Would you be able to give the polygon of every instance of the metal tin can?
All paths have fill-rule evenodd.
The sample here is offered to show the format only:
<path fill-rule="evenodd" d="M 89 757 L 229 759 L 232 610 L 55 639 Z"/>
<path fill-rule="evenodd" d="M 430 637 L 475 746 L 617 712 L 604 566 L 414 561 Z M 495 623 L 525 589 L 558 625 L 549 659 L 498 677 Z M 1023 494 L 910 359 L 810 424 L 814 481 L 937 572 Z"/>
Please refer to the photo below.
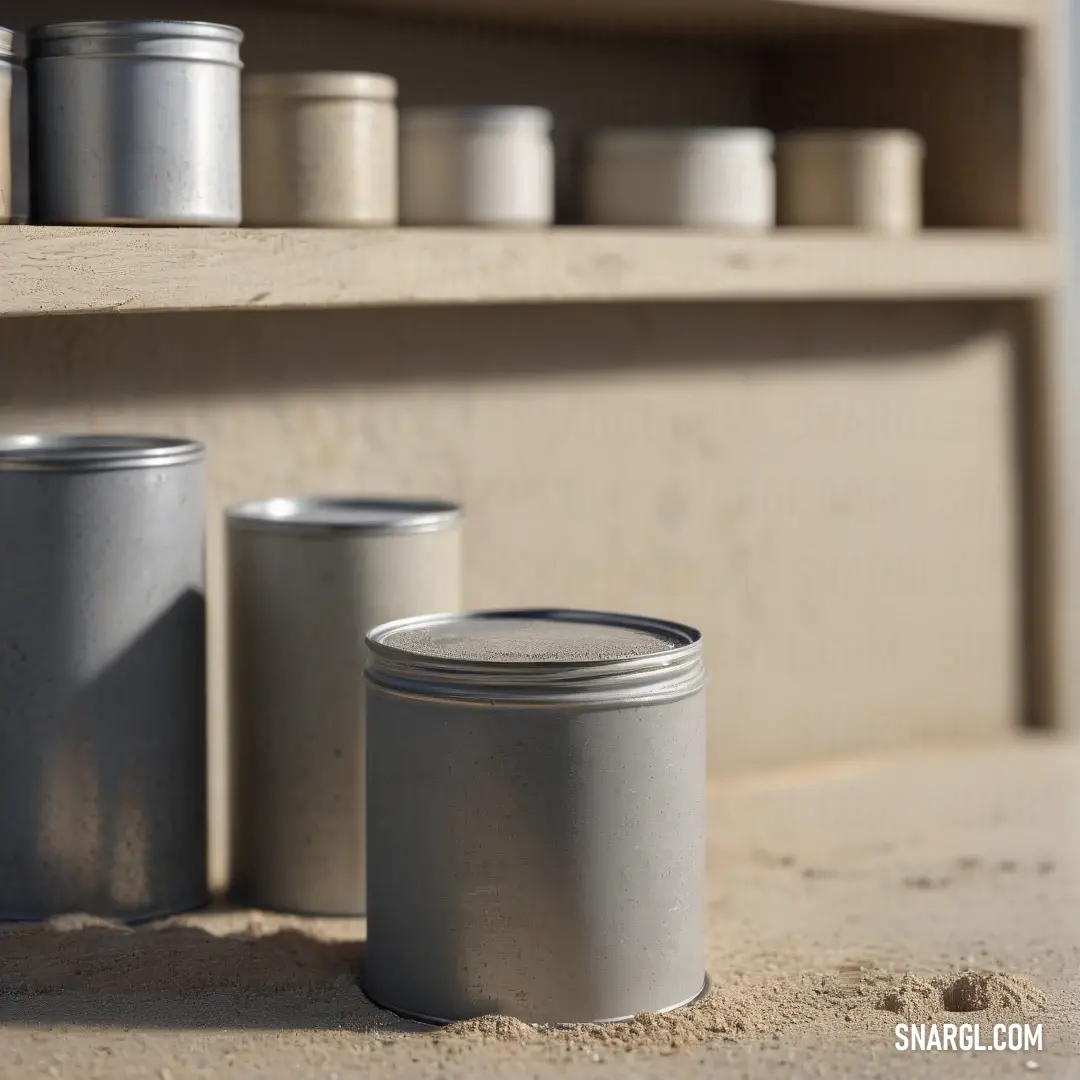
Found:
<path fill-rule="evenodd" d="M 229 636 L 232 787 L 232 898 L 244 904 L 310 914 L 359 915 L 366 910 L 365 884 L 364 767 L 365 738 L 362 677 L 365 632 L 380 622 L 408 614 L 452 610 L 460 605 L 460 509 L 451 503 L 429 500 L 361 500 L 330 497 L 272 500 L 233 507 L 228 512 Z"/>
<path fill-rule="evenodd" d="M 854 228 L 882 234 L 903 235 L 916 232 L 922 227 L 923 209 L 922 175 L 925 152 L 925 141 L 916 133 L 903 130 L 870 130 L 862 131 L 813 131 L 793 133 L 780 138 L 777 149 L 778 183 L 778 212 L 780 225 L 819 228 Z"/>
<path fill-rule="evenodd" d="M 368 933 L 364 989 L 374 1001 L 405 1015 L 437 1023 L 506 1012 L 528 1022 L 599 1022 L 670 1010 L 696 998 L 704 986 L 705 749 L 706 723 L 700 633 L 690 628 L 644 617 L 542 609 L 414 618 L 379 626 L 367 636 Z"/>
<path fill-rule="evenodd" d="M 191 909 L 206 900 L 206 741 L 203 448 L 184 440 L 111 436 L 23 436 L 0 438 L 0 516 L 4 533 L 0 572 L 0 919 L 37 919 L 75 911 L 129 920 Z"/>
<path fill-rule="evenodd" d="M 110 21 L 55 24 L 31 32 L 32 114 L 36 221 L 59 224 L 239 225 L 242 216 L 240 123 L 241 31 L 233 27 L 199 22 L 153 21 Z"/>
<path fill-rule="evenodd" d="M 27 80 L 25 66 L 25 46 L 21 34 L 0 27 L 0 224 L 20 224 L 29 221 L 29 168 Z"/>
<path fill-rule="evenodd" d="M 750 232 L 770 230 L 776 220 L 772 133 L 754 128 L 632 129 L 601 130 L 590 139 L 584 174 L 584 210 L 587 223 L 612 226 L 711 227 Z"/>
<path fill-rule="evenodd" d="M 405 225 L 528 227 L 551 225 L 554 216 L 555 170 L 551 112 L 535 107 L 422 107 L 401 111 L 401 221 Z"/>
<path fill-rule="evenodd" d="M 388 76 L 358 72 L 248 75 L 243 82 L 243 175 L 245 223 L 258 226 L 387 226 L 397 223 L 398 166 L 396 81 Z"/>

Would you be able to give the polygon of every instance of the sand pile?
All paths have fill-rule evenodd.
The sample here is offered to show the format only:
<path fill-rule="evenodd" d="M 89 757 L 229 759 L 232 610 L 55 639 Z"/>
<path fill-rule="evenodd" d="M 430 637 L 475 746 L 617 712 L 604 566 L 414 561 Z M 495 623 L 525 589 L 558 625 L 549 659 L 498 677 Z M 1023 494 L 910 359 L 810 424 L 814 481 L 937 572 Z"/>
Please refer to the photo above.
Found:
<path fill-rule="evenodd" d="M 855 965 L 835 970 L 721 982 L 696 1004 L 666 1015 L 642 1014 L 625 1023 L 604 1025 L 536 1026 L 505 1016 L 487 1016 L 428 1032 L 372 1005 L 360 992 L 364 948 L 359 925 L 328 927 L 285 917 L 231 912 L 219 916 L 193 915 L 133 929 L 83 916 L 0 930 L 0 992 L 11 1005 L 18 996 L 92 997 L 99 1022 L 120 1022 L 136 1007 L 151 1008 L 163 1023 L 212 998 L 218 1015 L 233 1017 L 225 1026 L 236 1026 L 242 1013 L 249 1024 L 273 1016 L 273 1026 L 300 1022 L 301 1011 L 319 1007 L 318 1021 L 364 1036 L 367 1050 L 421 1034 L 454 1055 L 485 1044 L 575 1049 L 594 1054 L 636 1049 L 666 1052 L 713 1042 L 758 1042 L 797 1033 L 833 1037 L 842 1032 L 888 1030 L 898 1017 L 918 1023 L 954 1014 L 980 1012 L 1015 1017 L 1037 1016 L 1047 1002 L 1044 992 L 1023 977 L 996 972 L 964 971 L 948 975 L 923 976 Z"/>
<path fill-rule="evenodd" d="M 930 1020 L 943 1012 L 966 1013 L 976 1012 L 1007 1013 L 1019 1016 L 1029 1016 L 1047 1005 L 1046 995 L 1026 978 L 994 972 L 965 971 L 954 977 L 937 977 L 927 980 L 906 974 L 898 985 L 883 992 L 878 1001 L 878 1008 L 898 1014 L 910 1021 Z"/>
<path fill-rule="evenodd" d="M 795 1030 L 820 1030 L 883 1019 L 883 1013 L 897 1013 L 914 1022 L 943 1018 L 946 1013 L 982 1011 L 1028 1017 L 1047 1004 L 1046 995 L 1026 978 L 993 972 L 963 972 L 955 976 L 922 979 L 910 972 L 897 977 L 877 970 L 859 970 L 834 973 L 810 973 L 766 984 L 737 987 L 714 987 L 703 1001 L 669 1014 L 642 1014 L 625 1023 L 605 1025 L 534 1026 L 503 1016 L 490 1016 L 453 1024 L 434 1034 L 436 1040 L 473 1040 L 525 1044 L 554 1041 L 601 1049 L 679 1049 L 714 1041 L 755 1041 Z"/>

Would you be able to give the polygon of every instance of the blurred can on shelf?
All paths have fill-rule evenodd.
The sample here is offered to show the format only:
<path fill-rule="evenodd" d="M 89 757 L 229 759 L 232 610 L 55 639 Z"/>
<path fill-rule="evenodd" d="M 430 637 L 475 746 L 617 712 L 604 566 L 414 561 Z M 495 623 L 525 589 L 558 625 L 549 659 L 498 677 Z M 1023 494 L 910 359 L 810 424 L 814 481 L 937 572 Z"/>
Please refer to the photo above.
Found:
<path fill-rule="evenodd" d="M 248 75 L 243 82 L 243 197 L 245 223 L 256 226 L 384 226 L 396 224 L 398 195 L 397 85 L 389 76 L 357 72 L 313 73 Z"/>
<path fill-rule="evenodd" d="M 34 218 L 41 223 L 97 225 L 239 225 L 242 215 L 240 120 L 241 31 L 233 27 L 199 22 L 163 21 L 110 21 L 54 24 L 31 31 L 32 138 L 34 165 Z"/>
<path fill-rule="evenodd" d="M 402 224 L 424 226 L 460 226 L 531 227 L 551 225 L 554 217 L 555 171 L 551 113 L 543 109 L 530 107 L 422 107 L 401 111 L 400 210 Z"/>
<path fill-rule="evenodd" d="M 583 207 L 587 224 L 618 226 L 710 227 L 751 232 L 767 231 L 775 222 L 775 183 L 772 133 L 751 128 L 617 129 L 598 132 L 588 141 L 585 159 Z"/>
<path fill-rule="evenodd" d="M 882 234 L 904 235 L 918 231 L 922 225 L 922 174 L 925 151 L 924 139 L 913 132 L 901 130 L 868 130 L 860 131 L 807 131 L 782 136 L 778 143 L 777 154 L 779 223 L 783 226 L 823 228 L 854 228 Z"/>
<path fill-rule="evenodd" d="M 461 510 L 443 501 L 307 497 L 243 504 L 228 510 L 229 639 L 232 789 L 232 898 L 249 905 L 309 914 L 358 915 L 366 912 L 363 676 L 366 630 L 389 618 L 457 609 L 461 600 Z"/>
<path fill-rule="evenodd" d="M 704 987 L 705 752 L 706 722 L 700 633 L 686 626 L 634 616 L 546 610 L 489 612 L 408 619 L 377 627 L 367 637 L 368 932 L 364 989 L 375 1002 L 406 1015 L 438 1024 L 495 1012 L 544 1023 L 613 1021 L 675 1008 L 696 998 Z"/>
<path fill-rule="evenodd" d="M 4 534 L 0 573 L 0 919 L 38 919 L 74 911 L 121 919 L 141 919 L 194 908 L 206 900 L 206 731 L 203 454 L 200 444 L 181 440 L 119 436 L 17 436 L 0 438 L 0 513 Z"/>
<path fill-rule="evenodd" d="M 0 224 L 20 224 L 29 221 L 29 155 L 27 78 L 25 66 L 25 44 L 21 34 L 0 27 Z"/>

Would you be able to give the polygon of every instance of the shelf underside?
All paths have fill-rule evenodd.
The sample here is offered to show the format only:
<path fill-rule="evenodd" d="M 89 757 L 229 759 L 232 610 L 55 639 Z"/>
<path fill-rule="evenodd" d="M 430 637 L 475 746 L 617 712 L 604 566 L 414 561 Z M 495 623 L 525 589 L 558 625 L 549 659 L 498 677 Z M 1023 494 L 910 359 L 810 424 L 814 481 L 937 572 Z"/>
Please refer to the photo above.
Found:
<path fill-rule="evenodd" d="M 853 29 L 882 29 L 933 22 L 957 22 L 1004 26 L 1031 26 L 1039 20 L 1044 0 L 663 0 L 452 0 L 309 0 L 310 5 L 348 7 L 375 11 L 479 19 L 513 25 L 614 30 L 625 29 L 720 30 L 757 32 Z M 292 0 L 294 6 L 305 0 Z"/>
<path fill-rule="evenodd" d="M 1044 294 L 1057 285 L 1058 261 L 1053 243 L 1005 232 L 931 232 L 909 239 L 880 239 L 840 233 L 787 232 L 744 239 L 721 233 L 570 228 L 538 231 L 474 230 L 263 230 L 0 227 L 0 315 L 120 311 L 318 308 L 391 305 L 710 300 L 827 300 L 1026 297 Z"/>

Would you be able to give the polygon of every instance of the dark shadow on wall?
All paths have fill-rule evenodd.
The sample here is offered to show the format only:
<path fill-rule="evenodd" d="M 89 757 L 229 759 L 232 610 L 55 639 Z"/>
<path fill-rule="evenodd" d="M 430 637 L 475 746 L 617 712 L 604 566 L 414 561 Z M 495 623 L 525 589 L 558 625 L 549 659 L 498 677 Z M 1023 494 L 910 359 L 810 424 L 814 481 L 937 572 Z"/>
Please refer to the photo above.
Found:
<path fill-rule="evenodd" d="M 50 316 L 2 320 L 0 339 L 0 409 L 87 405 L 148 400 L 192 400 L 378 384 L 419 384 L 460 388 L 464 380 L 511 382 L 523 377 L 666 369 L 673 372 L 721 364 L 735 375 L 785 371 L 809 363 L 827 368 L 887 360 L 939 364 L 949 360 L 926 360 L 928 353 L 947 353 L 972 337 L 1001 325 L 1002 304 L 894 303 L 847 305 L 824 304 L 753 304 L 525 305 L 281 312 Z"/>

